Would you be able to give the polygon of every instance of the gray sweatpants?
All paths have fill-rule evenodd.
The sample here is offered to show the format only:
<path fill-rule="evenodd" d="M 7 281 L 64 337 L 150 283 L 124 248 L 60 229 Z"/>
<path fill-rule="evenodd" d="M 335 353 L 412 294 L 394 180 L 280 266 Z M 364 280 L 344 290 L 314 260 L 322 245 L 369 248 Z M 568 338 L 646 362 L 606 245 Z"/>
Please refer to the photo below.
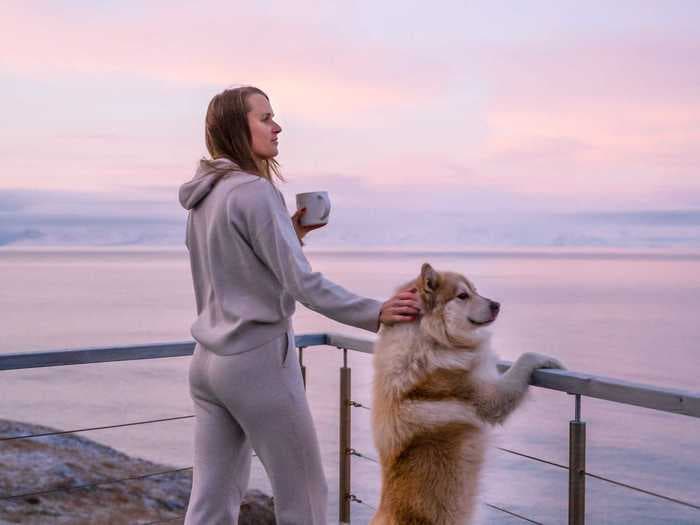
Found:
<path fill-rule="evenodd" d="M 292 331 L 266 344 L 243 354 L 220 356 L 197 346 L 191 362 L 189 376 L 191 393 L 195 407 L 194 467 L 192 491 L 185 521 L 185 525 L 233 525 L 237 524 L 240 502 L 247 488 L 250 473 L 252 450 L 256 452 L 267 473 L 272 485 L 277 525 L 326 524 L 327 486 L 322 467 L 318 441 L 305 394 Z"/>

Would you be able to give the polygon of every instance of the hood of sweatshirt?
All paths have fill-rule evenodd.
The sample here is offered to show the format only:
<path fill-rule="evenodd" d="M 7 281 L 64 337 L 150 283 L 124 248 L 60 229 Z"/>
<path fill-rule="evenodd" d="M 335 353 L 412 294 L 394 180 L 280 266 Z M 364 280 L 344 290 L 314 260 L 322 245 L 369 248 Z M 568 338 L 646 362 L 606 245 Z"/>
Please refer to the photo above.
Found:
<path fill-rule="evenodd" d="M 183 184 L 179 190 L 179 200 L 183 208 L 190 210 L 197 206 L 209 193 L 216 184 L 224 175 L 233 171 L 240 171 L 239 166 L 229 159 L 220 158 L 213 160 L 201 159 L 198 166 L 193 179 Z"/>

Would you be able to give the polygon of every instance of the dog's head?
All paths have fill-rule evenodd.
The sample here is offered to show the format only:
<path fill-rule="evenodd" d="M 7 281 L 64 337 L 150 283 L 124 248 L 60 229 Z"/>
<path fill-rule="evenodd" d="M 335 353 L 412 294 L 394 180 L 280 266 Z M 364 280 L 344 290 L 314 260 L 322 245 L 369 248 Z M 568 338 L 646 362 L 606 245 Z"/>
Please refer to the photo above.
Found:
<path fill-rule="evenodd" d="M 475 346 L 483 339 L 474 333 L 478 328 L 491 324 L 496 318 L 500 310 L 500 304 L 479 294 L 473 284 L 461 274 L 450 272 L 437 272 L 429 263 L 423 263 L 420 276 L 417 280 L 417 288 L 423 304 L 424 314 L 423 322 L 433 336 L 439 340 L 446 339 L 448 343 L 458 346 Z"/>

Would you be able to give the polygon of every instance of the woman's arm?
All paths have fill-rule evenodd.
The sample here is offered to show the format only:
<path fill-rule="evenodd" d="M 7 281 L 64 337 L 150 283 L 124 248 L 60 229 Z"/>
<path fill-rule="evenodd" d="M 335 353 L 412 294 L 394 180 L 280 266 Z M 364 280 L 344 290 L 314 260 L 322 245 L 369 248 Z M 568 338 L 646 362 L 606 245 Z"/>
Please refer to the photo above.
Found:
<path fill-rule="evenodd" d="M 314 272 L 304 255 L 291 220 L 270 183 L 264 179 L 237 188 L 232 204 L 246 225 L 252 248 L 289 294 L 307 307 L 339 322 L 376 332 L 380 322 L 397 322 L 404 321 L 409 312 L 411 299 L 406 295 L 398 294 L 385 303 L 356 295 L 327 279 L 319 272 Z"/>
<path fill-rule="evenodd" d="M 420 311 L 420 300 L 415 287 L 411 287 L 399 291 L 382 305 L 379 322 L 387 324 L 393 324 L 399 322 L 410 322 L 416 320 L 417 316 Z M 301 208 L 292 215 L 291 220 L 296 234 L 301 245 L 304 246 L 303 238 L 310 232 L 326 225 L 322 224 L 306 226 L 302 225 L 301 221 L 307 208 Z"/>

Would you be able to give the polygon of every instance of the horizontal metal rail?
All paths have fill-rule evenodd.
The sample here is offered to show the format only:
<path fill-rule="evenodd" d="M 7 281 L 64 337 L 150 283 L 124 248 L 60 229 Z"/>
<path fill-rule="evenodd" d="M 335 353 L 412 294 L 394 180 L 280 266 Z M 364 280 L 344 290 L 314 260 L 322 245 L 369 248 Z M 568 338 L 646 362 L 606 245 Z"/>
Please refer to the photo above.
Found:
<path fill-rule="evenodd" d="M 534 372 L 531 382 L 533 386 L 614 402 L 700 418 L 700 393 L 678 389 L 666 388 L 567 370 L 538 369 Z M 327 335 L 328 345 L 369 354 L 373 353 L 373 341 L 369 340 L 331 333 Z M 505 372 L 513 363 L 506 361 L 501 361 L 498 366 L 500 372 Z"/>
<path fill-rule="evenodd" d="M 32 352 L 0 353 L 0 370 L 11 370 L 85 364 L 177 357 L 192 355 L 195 348 L 195 342 L 190 341 L 186 342 L 158 343 L 132 346 L 104 347 L 97 347 L 82 349 L 70 349 Z M 296 336 L 296 346 L 300 348 L 323 345 L 327 344 L 327 334 L 310 334 L 306 335 Z"/>
<path fill-rule="evenodd" d="M 700 392 L 660 387 L 572 371 L 540 369 L 533 374 L 531 385 L 539 387 L 635 406 L 700 418 Z M 0 370 L 11 370 L 58 366 L 174 357 L 192 355 L 195 346 L 195 342 L 174 342 L 132 346 L 111 347 L 0 354 Z M 324 345 L 347 349 L 369 354 L 373 353 L 374 340 L 330 333 L 326 334 L 309 334 L 296 336 L 296 346 L 300 348 Z M 513 364 L 504 360 L 498 365 L 501 372 L 506 370 Z"/>
<path fill-rule="evenodd" d="M 160 343 L 144 345 L 60 350 L 0 354 L 0 370 L 12 370 L 86 364 L 90 364 L 149 359 L 176 357 L 192 355 L 195 347 L 195 342 L 177 342 L 173 343 Z"/>

